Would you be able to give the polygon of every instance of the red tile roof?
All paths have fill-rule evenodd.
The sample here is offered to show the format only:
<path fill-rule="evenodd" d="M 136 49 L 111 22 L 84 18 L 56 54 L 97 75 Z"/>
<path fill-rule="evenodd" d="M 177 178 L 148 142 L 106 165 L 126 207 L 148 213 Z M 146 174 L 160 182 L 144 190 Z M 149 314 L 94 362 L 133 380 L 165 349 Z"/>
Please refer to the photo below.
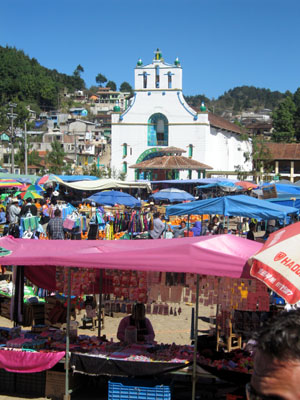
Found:
<path fill-rule="evenodd" d="M 224 129 L 228 131 L 234 132 L 240 134 L 244 133 L 245 132 L 242 128 L 235 124 L 229 121 L 210 112 L 208 112 L 208 118 L 211 125 L 212 126 L 218 128 Z"/>
<path fill-rule="evenodd" d="M 273 160 L 300 160 L 300 144 L 296 143 L 281 143 L 267 142 L 263 145 L 265 146 L 269 149 L 270 155 Z"/>
<path fill-rule="evenodd" d="M 146 170 L 152 169 L 175 170 L 187 170 L 191 169 L 191 170 L 214 169 L 207 165 L 202 163 L 183 156 L 178 156 L 174 155 L 172 156 L 168 156 L 156 157 L 130 166 L 130 168 L 134 168 Z"/>

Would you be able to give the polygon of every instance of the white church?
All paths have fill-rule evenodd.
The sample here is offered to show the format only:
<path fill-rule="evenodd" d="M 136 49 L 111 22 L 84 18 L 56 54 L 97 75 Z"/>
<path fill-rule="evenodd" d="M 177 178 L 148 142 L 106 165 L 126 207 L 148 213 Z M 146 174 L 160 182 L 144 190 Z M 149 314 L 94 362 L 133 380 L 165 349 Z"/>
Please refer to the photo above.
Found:
<path fill-rule="evenodd" d="M 182 151 L 186 152 L 186 157 L 203 164 L 203 169 L 195 168 L 195 170 L 177 170 L 174 179 L 200 178 L 205 176 L 206 166 L 211 171 L 216 171 L 215 176 L 226 175 L 220 172 L 234 172 L 238 164 L 245 171 L 252 171 L 251 161 L 245 163 L 244 152 L 251 152 L 251 144 L 241 138 L 242 132 L 239 127 L 207 111 L 203 104 L 198 112 L 187 104 L 182 93 L 182 68 L 178 59 L 172 64 L 165 63 L 161 53 L 158 49 L 151 64 L 143 65 L 142 59 L 138 61 L 135 70 L 134 95 L 128 108 L 121 114 L 119 107 L 115 107 L 112 117 L 111 144 L 111 167 L 117 171 L 125 172 L 128 180 L 146 179 L 157 180 L 167 178 L 158 171 L 147 171 L 129 167 L 165 154 L 164 149 L 177 148 Z"/>

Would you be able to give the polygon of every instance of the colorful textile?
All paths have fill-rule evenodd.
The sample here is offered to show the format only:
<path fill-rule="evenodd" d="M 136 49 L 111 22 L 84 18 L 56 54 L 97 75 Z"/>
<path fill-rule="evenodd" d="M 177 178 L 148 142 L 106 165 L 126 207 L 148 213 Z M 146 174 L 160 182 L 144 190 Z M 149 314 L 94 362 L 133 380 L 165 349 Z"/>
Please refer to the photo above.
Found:
<path fill-rule="evenodd" d="M 39 218 L 35 216 L 30 216 L 32 217 L 27 217 L 21 218 L 21 225 L 23 230 L 26 231 L 30 230 L 33 231 L 37 229 L 39 224 Z"/>
<path fill-rule="evenodd" d="M 55 365 L 65 356 L 65 352 L 51 352 L 47 353 L 35 352 L 15 351 L 11 350 L 0 350 L 0 367 L 10 372 L 14 372 L 33 373 L 40 372 L 45 370 L 50 369 Z"/>
<path fill-rule="evenodd" d="M 66 218 L 63 223 L 63 227 L 66 229 L 72 230 L 74 226 L 76 221 L 72 219 L 68 218 Z"/>
<path fill-rule="evenodd" d="M 94 293 L 94 285 L 96 281 L 96 274 L 94 269 L 77 268 L 72 271 L 71 278 L 71 291 L 72 295 L 79 296 L 83 294 Z M 66 294 L 68 293 L 68 269 L 61 267 L 56 267 L 56 287 L 59 292 Z"/>

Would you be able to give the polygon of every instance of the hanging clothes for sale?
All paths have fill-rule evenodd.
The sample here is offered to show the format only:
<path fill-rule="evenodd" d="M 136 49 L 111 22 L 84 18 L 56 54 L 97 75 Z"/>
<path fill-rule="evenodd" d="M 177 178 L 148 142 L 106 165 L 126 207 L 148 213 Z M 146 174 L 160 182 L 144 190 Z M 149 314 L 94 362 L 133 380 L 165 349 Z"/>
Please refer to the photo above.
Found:
<path fill-rule="evenodd" d="M 27 231 L 29 230 L 34 231 L 38 228 L 39 222 L 39 217 L 35 216 L 29 215 L 30 216 L 22 217 L 20 221 L 21 222 L 21 226 L 23 231 Z"/>
<path fill-rule="evenodd" d="M 95 269 L 89 268 L 72 268 L 71 279 L 71 294 L 76 296 L 80 296 L 83 294 L 95 293 L 95 289 L 94 286 L 96 282 L 96 273 Z M 56 267 L 56 287 L 58 291 L 65 294 L 68 293 L 68 268 L 60 267 Z"/>

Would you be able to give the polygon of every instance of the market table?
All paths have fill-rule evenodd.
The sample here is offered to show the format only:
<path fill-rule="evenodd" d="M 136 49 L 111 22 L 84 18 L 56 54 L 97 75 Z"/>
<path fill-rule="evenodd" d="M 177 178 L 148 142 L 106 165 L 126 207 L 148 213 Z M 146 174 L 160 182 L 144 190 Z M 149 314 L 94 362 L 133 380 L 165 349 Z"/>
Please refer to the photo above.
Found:
<path fill-rule="evenodd" d="M 158 362 L 136 361 L 132 361 L 100 357 L 99 355 L 72 353 L 71 356 L 70 365 L 72 370 L 77 373 L 82 373 L 90 375 L 124 376 L 136 376 L 134 377 L 161 375 L 159 374 L 167 373 L 182 369 L 192 364 L 189 362 Z"/>

